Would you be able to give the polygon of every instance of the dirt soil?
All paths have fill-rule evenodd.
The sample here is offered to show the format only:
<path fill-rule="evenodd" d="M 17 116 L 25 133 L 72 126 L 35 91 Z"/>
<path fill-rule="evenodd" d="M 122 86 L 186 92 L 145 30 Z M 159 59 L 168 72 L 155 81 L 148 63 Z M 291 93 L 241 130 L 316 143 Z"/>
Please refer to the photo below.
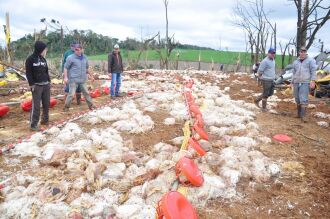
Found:
<path fill-rule="evenodd" d="M 330 113 L 330 106 L 322 102 L 316 105 L 316 109 L 309 110 L 308 115 L 309 123 L 303 123 L 298 119 L 293 117 L 296 115 L 295 104 L 280 102 L 275 109 L 279 114 L 265 113 L 259 113 L 257 116 L 257 122 L 260 128 L 262 134 L 270 138 L 276 134 L 283 133 L 293 137 L 292 143 L 280 143 L 273 141 L 270 144 L 261 146 L 259 150 L 269 157 L 283 164 L 281 173 L 279 177 L 270 182 L 264 183 L 250 183 L 249 179 L 241 180 L 238 184 L 237 190 L 240 194 L 240 198 L 236 200 L 215 200 L 209 203 L 210 205 L 205 209 L 199 209 L 199 214 L 200 218 L 330 218 L 330 210 L 329 206 L 330 194 L 330 162 L 329 158 L 330 154 L 330 128 L 324 128 L 317 125 L 316 122 L 321 120 L 311 116 L 311 112 L 319 112 Z M 245 84 L 228 84 L 228 79 L 219 84 L 220 87 L 230 87 L 229 93 L 231 98 L 253 103 L 252 93 L 256 92 L 260 92 L 261 88 L 257 86 L 257 82 L 248 76 L 240 76 L 234 75 L 230 77 L 230 81 L 237 80 Z M 279 98 L 292 98 L 283 95 L 279 92 L 276 93 Z M 242 92 L 241 89 L 249 90 L 254 92 Z"/>
<path fill-rule="evenodd" d="M 248 179 L 242 179 L 238 184 L 237 190 L 239 193 L 238 198 L 231 200 L 211 200 L 206 207 L 198 209 L 199 218 L 330 218 L 330 208 L 329 204 L 330 196 L 330 134 L 330 128 L 322 128 L 315 123 L 320 120 L 309 115 L 312 111 L 330 113 L 330 106 L 324 103 L 316 104 L 316 109 L 308 111 L 310 123 L 303 123 L 295 117 L 295 104 L 280 102 L 275 109 L 279 114 L 265 113 L 258 113 L 256 121 L 259 125 L 261 134 L 270 138 L 274 135 L 280 133 L 287 134 L 293 138 L 293 142 L 284 144 L 273 141 L 269 144 L 260 146 L 259 150 L 282 165 L 281 174 L 276 178 L 268 182 L 258 183 Z M 161 141 L 168 143 L 173 138 L 182 135 L 182 124 L 177 124 L 169 127 L 162 124 L 163 120 L 168 116 L 167 112 L 158 112 L 156 113 L 145 113 L 151 116 L 155 123 L 155 129 L 147 134 L 134 135 L 123 134 L 124 139 L 133 141 L 133 145 L 144 153 L 149 153 L 153 145 Z M 5 117 L 0 119 L 0 148 L 16 140 L 34 133 L 28 130 L 29 113 L 24 112 L 18 107 L 11 107 L 9 114 Z M 229 94 L 233 99 L 253 102 L 253 92 L 260 92 L 261 88 L 257 86 L 257 82 L 248 76 L 231 75 L 229 79 L 223 80 L 218 84 L 221 88 L 230 87 Z M 85 103 L 78 107 L 74 102 L 69 113 L 62 113 L 63 102 L 59 100 L 57 105 L 50 112 L 51 125 L 68 118 L 74 113 L 88 108 Z M 16 157 L 9 154 L 0 155 L 0 169 L 8 171 L 7 164 L 13 172 L 23 168 L 14 164 Z M 110 99 L 106 96 L 94 99 L 96 104 L 101 104 Z M 9 101 L 13 96 L 1 97 L 1 102 Z M 214 82 L 213 77 L 204 77 L 205 82 Z M 278 92 L 277 97 L 282 98 L 292 98 L 284 96 Z M 227 82 L 235 80 L 242 82 L 243 84 Z M 6 177 L 1 173 L 0 180 Z M 242 88 L 249 91 L 242 92 Z"/>

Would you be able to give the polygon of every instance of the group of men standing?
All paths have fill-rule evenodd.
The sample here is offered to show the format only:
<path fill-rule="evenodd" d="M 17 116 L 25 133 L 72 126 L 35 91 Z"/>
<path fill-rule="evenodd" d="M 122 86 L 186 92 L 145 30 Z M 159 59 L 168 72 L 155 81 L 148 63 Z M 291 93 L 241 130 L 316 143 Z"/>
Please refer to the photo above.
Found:
<path fill-rule="evenodd" d="M 306 115 L 306 111 L 308 103 L 308 98 L 310 90 L 315 88 L 316 70 L 317 68 L 315 59 L 308 57 L 307 50 L 305 47 L 301 47 L 299 53 L 299 58 L 293 62 L 293 74 L 291 83 L 293 87 L 293 91 L 297 108 L 297 117 L 301 119 L 303 122 L 307 122 Z M 267 55 L 260 64 L 258 71 L 259 78 L 262 82 L 263 92 L 260 96 L 255 99 L 255 104 L 259 107 L 260 100 L 262 103 L 262 111 L 267 111 L 267 99 L 274 94 L 275 82 L 274 82 L 276 74 L 275 56 L 276 52 L 273 48 L 270 48 Z"/>
<path fill-rule="evenodd" d="M 25 64 L 27 78 L 32 94 L 32 107 L 30 117 L 30 129 L 37 132 L 39 129 L 38 125 L 40 117 L 40 103 L 42 103 L 42 118 L 40 124 L 46 126 L 49 122 L 50 88 L 50 84 L 51 82 L 47 63 L 46 59 L 47 47 L 45 43 L 41 41 L 35 41 L 34 50 L 33 54 L 28 57 Z M 74 96 L 75 97 L 79 106 L 81 103 L 81 93 L 82 93 L 90 110 L 95 109 L 96 108 L 88 92 L 87 81 L 89 77 L 93 81 L 94 79 L 90 70 L 87 58 L 80 43 L 72 42 L 70 50 L 66 51 L 64 55 L 62 65 L 63 81 L 65 85 L 65 104 L 62 112 L 68 112 Z M 119 48 L 119 45 L 115 44 L 113 52 L 108 55 L 108 73 L 111 74 L 111 84 L 110 89 L 111 98 L 120 97 L 121 75 L 123 71 L 123 63 Z"/>
<path fill-rule="evenodd" d="M 30 118 L 30 128 L 33 130 L 39 130 L 38 126 L 40 115 L 40 102 L 42 103 L 43 111 L 41 124 L 46 126 L 49 122 L 50 88 L 51 79 L 49 75 L 47 62 L 45 58 L 47 51 L 47 45 L 41 41 L 37 41 L 34 46 L 34 53 L 28 57 L 26 61 L 26 74 L 32 95 L 32 108 Z M 84 96 L 89 109 L 94 109 L 95 107 L 89 94 L 86 82 L 89 78 L 94 80 L 90 70 L 87 57 L 83 52 L 82 46 L 78 43 L 72 42 L 71 49 L 65 52 L 62 65 L 63 79 L 65 86 L 65 104 L 63 110 L 65 113 L 69 110 L 72 100 L 76 95 L 78 105 L 81 101 L 81 92 Z M 302 47 L 299 52 L 299 57 L 293 64 L 293 71 L 292 84 L 294 91 L 294 95 L 297 106 L 297 116 L 306 122 L 306 110 L 308 103 L 308 99 L 309 91 L 315 87 L 314 79 L 315 81 L 316 61 L 312 58 L 308 57 L 306 48 Z M 275 86 L 274 82 L 276 73 L 275 57 L 276 51 L 272 48 L 270 48 L 267 55 L 260 64 L 258 70 L 258 74 L 263 86 L 263 93 L 255 99 L 255 104 L 259 107 L 260 100 L 262 103 L 262 110 L 267 112 L 267 99 L 274 94 L 274 90 Z M 116 44 L 112 53 L 108 54 L 108 72 L 111 76 L 110 97 L 113 99 L 121 96 L 120 92 L 121 80 L 123 69 L 122 57 L 120 53 L 119 46 Z"/>

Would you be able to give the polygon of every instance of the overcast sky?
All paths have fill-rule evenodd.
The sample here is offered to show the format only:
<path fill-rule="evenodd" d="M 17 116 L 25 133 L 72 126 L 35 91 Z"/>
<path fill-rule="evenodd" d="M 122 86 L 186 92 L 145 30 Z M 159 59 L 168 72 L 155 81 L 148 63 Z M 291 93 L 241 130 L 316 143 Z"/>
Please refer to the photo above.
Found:
<path fill-rule="evenodd" d="M 44 28 L 44 26 L 40 21 L 41 18 L 54 19 L 58 20 L 70 29 L 90 29 L 97 33 L 121 39 L 128 37 L 141 38 L 141 32 L 143 37 L 157 33 L 160 30 L 164 37 L 165 32 L 165 13 L 162 0 L 126 0 L 124 1 L 104 0 L 0 0 L 0 22 L 1 26 L 0 39 L 0 44 L 4 44 L 4 35 L 2 25 L 5 24 L 5 13 L 7 10 L 10 14 L 12 40 L 16 40 L 28 33 Z M 244 36 L 243 31 L 239 28 L 232 25 L 231 21 L 232 9 L 235 4 L 236 0 L 169 0 L 169 32 L 171 36 L 175 32 L 175 39 L 182 43 L 186 43 L 215 48 L 224 50 L 245 51 Z M 286 0 L 265 0 L 265 7 L 273 11 L 270 15 L 270 19 L 277 22 L 278 34 L 278 41 L 284 42 L 295 35 L 296 13 L 294 5 Z M 325 43 L 325 48 L 330 49 L 330 22 L 328 22 L 319 33 L 316 37 L 322 39 Z M 317 52 L 316 47 L 311 52 Z"/>

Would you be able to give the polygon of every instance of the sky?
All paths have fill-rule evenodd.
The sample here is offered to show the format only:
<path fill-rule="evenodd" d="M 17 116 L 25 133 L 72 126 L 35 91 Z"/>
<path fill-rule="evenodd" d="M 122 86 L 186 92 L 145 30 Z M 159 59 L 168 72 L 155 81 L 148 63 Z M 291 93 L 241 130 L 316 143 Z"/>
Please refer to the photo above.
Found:
<path fill-rule="evenodd" d="M 7 10 L 10 14 L 11 31 L 12 41 L 24 36 L 25 34 L 33 33 L 34 29 L 39 30 L 45 28 L 44 24 L 40 22 L 41 17 L 49 20 L 54 19 L 59 21 L 70 30 L 77 29 L 90 29 L 97 33 L 121 39 L 122 40 L 128 37 L 140 39 L 156 34 L 159 30 L 164 38 L 165 34 L 165 10 L 162 0 L 83 0 L 0 0 L 0 25 L 5 25 L 5 13 Z M 169 0 L 168 12 L 169 20 L 169 35 L 175 34 L 175 39 L 181 43 L 210 47 L 216 49 L 236 51 L 245 51 L 245 46 L 244 32 L 240 28 L 233 25 L 232 22 L 233 14 L 232 10 L 237 0 Z M 287 0 L 264 0 L 264 4 L 267 11 L 270 10 L 269 19 L 277 23 L 277 28 L 278 42 L 286 43 L 290 38 L 295 37 L 296 27 L 296 13 L 295 6 Z M 330 50 L 330 21 L 320 31 L 316 37 L 321 38 L 324 42 L 326 49 Z M 5 36 L 1 26 L 0 39 L 0 44 L 4 45 Z M 320 49 L 316 48 L 311 48 L 309 53 L 315 53 Z"/>

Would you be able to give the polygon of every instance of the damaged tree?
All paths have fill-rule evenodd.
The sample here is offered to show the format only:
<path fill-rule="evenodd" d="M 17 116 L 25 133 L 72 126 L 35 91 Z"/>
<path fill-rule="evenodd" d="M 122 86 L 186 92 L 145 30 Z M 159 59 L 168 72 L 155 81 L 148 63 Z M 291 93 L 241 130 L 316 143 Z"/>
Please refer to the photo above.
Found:
<path fill-rule="evenodd" d="M 281 69 L 284 69 L 285 65 L 285 57 L 287 52 L 290 56 L 290 45 L 295 45 L 295 44 L 293 39 L 290 39 L 289 42 L 282 46 L 281 40 L 279 43 L 280 48 L 281 52 Z M 290 61 L 289 63 L 291 63 Z"/>
<path fill-rule="evenodd" d="M 298 52 L 300 47 L 304 46 L 308 49 L 311 47 L 315 39 L 317 32 L 323 27 L 326 22 L 330 20 L 330 5 L 328 0 L 304 0 L 306 1 L 300 0 L 289 0 L 294 2 L 297 10 L 297 22 L 296 45 L 296 51 Z"/>
<path fill-rule="evenodd" d="M 265 56 L 267 49 L 267 45 L 272 46 L 276 48 L 276 23 L 272 24 L 270 20 L 267 17 L 270 12 L 265 12 L 264 4 L 263 0 L 255 0 L 253 1 L 246 1 L 246 4 L 242 4 L 241 2 L 237 2 L 237 3 L 233 10 L 234 14 L 234 19 L 232 22 L 233 24 L 242 28 L 247 34 L 248 41 L 251 54 L 251 62 L 256 63 L 259 59 L 260 55 Z"/>
<path fill-rule="evenodd" d="M 142 53 L 148 50 L 149 46 L 152 41 L 154 41 L 155 38 L 160 35 L 159 31 L 157 34 L 147 39 L 143 40 L 143 42 L 139 50 L 139 52 L 136 59 L 133 59 L 133 60 L 129 58 L 129 55 L 128 57 L 128 61 L 130 69 L 137 69 L 138 66 L 141 58 Z"/>
<path fill-rule="evenodd" d="M 163 66 L 164 68 L 164 65 L 167 70 L 169 66 L 169 59 L 171 54 L 173 50 L 177 45 L 177 43 L 175 43 L 174 37 L 174 33 L 171 38 L 169 38 L 168 31 L 168 8 L 169 0 L 163 0 L 164 5 L 165 7 L 166 25 L 166 30 L 165 47 L 165 56 L 164 58 L 162 54 L 160 49 L 158 52 L 160 56 L 160 62 L 162 62 L 161 67 Z M 160 44 L 160 40 L 159 38 L 159 42 Z"/>

